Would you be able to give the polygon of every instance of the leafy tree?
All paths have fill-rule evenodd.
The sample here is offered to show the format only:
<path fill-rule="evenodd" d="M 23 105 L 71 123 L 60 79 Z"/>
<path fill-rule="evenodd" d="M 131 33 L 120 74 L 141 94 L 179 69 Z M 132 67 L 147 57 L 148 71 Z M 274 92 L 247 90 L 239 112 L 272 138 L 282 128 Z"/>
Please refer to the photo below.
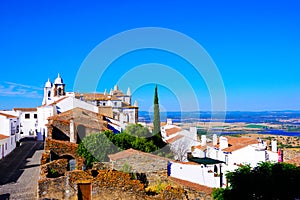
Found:
<path fill-rule="evenodd" d="M 111 131 L 104 131 L 106 132 L 97 133 L 93 133 L 83 138 L 77 149 L 78 154 L 86 159 L 86 164 L 89 168 L 94 162 L 98 161 L 102 162 L 103 161 L 108 161 L 108 155 L 116 152 L 118 150 L 117 149 L 113 144 L 107 137 L 106 134 L 109 135 L 111 134 Z"/>
<path fill-rule="evenodd" d="M 140 124 L 131 124 L 126 127 L 126 128 L 123 132 L 128 134 L 131 135 L 138 137 L 142 137 L 146 138 L 151 136 L 151 135 L 148 128 L 144 126 L 143 126 Z"/>
<path fill-rule="evenodd" d="M 214 190 L 212 196 L 214 199 L 221 200 L 251 199 L 276 199 L 280 200 L 291 199 L 299 199 L 300 197 L 299 183 L 300 179 L 300 167 L 296 167 L 295 165 L 284 163 L 279 163 L 261 162 L 256 168 L 251 169 L 250 165 L 243 166 L 232 172 L 227 173 L 226 177 L 229 184 L 229 187 Z"/>

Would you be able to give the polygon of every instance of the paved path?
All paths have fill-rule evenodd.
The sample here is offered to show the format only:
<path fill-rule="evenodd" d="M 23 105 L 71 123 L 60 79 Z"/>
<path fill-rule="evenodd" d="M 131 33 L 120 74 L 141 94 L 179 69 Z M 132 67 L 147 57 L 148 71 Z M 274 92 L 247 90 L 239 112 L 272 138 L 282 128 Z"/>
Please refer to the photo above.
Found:
<path fill-rule="evenodd" d="M 37 182 L 39 178 L 40 168 L 40 161 L 43 150 L 43 142 L 35 141 L 24 141 L 20 147 L 18 147 L 11 153 L 6 157 L 0 160 L 0 200 L 15 200 L 19 199 L 26 200 L 31 200 L 36 199 L 37 195 Z"/>

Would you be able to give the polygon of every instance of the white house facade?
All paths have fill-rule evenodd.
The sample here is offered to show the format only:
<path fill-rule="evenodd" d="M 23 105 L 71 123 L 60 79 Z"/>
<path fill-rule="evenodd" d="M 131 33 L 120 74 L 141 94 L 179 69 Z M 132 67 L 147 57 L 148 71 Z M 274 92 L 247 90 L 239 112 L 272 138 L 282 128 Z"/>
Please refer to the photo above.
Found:
<path fill-rule="evenodd" d="M 197 131 L 196 127 L 191 127 L 190 130 L 185 130 L 178 126 L 173 124 L 172 119 L 167 119 L 167 121 L 166 125 L 162 126 L 161 127 L 161 133 L 163 141 L 170 145 L 170 148 L 172 152 L 173 152 L 175 157 L 174 158 L 175 160 L 184 161 L 188 161 L 187 157 L 187 153 L 192 151 L 190 150 L 193 148 L 191 147 L 200 145 L 200 143 L 198 140 Z"/>
<path fill-rule="evenodd" d="M 220 136 L 219 138 L 214 134 L 213 137 L 208 143 L 205 134 L 201 138 L 201 145 L 195 146 L 191 149 L 190 158 L 187 159 L 193 162 L 177 163 L 179 162 L 170 163 L 169 172 L 170 176 L 210 187 L 222 187 L 226 186 L 226 178 L 225 176 L 228 171 L 232 171 L 243 165 L 248 164 L 252 167 L 256 167 L 259 162 L 269 161 L 274 162 L 278 162 L 277 142 L 272 140 L 271 149 L 268 149 L 266 143 L 260 139 L 256 139 L 245 136 L 246 137 L 240 137 Z"/>
<path fill-rule="evenodd" d="M 19 141 L 19 120 L 17 116 L 11 115 L 6 113 L 2 113 L 6 111 L 1 111 L 0 114 L 0 159 L 1 159 L 10 153 L 16 146 L 16 142 Z"/>

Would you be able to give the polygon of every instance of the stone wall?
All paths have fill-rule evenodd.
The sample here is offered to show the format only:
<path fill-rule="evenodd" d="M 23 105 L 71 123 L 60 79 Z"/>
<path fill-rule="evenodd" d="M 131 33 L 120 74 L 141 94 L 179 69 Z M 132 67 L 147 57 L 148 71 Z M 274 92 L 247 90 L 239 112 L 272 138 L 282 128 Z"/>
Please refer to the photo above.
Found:
<path fill-rule="evenodd" d="M 71 143 L 67 141 L 54 140 L 46 137 L 45 150 L 49 150 L 53 152 L 59 156 L 67 155 L 71 155 L 75 157 L 78 157 L 77 149 L 78 145 L 73 143 Z"/>
<path fill-rule="evenodd" d="M 125 167 L 123 166 L 126 165 L 130 166 L 132 172 L 144 173 L 151 172 L 162 171 L 167 170 L 167 159 L 162 158 L 154 156 L 153 157 L 142 155 L 144 154 L 135 154 L 125 158 L 121 158 L 114 161 L 112 161 L 112 165 L 113 169 L 117 170 L 121 170 Z"/>
<path fill-rule="evenodd" d="M 84 163 L 84 158 L 78 155 L 77 150 L 78 145 L 67 141 L 63 141 L 55 140 L 48 138 L 46 138 L 44 154 L 43 152 L 41 160 L 41 165 L 45 164 L 50 161 L 50 158 L 51 154 L 55 154 L 59 158 L 71 157 L 75 159 L 76 161 L 76 165 L 77 169 L 81 169 L 83 167 Z M 52 160 L 54 160 L 53 157 Z"/>
<path fill-rule="evenodd" d="M 55 177 L 64 176 L 68 169 L 68 160 L 66 159 L 59 159 L 48 163 L 41 166 L 41 178 L 51 177 Z"/>
<path fill-rule="evenodd" d="M 48 178 L 40 179 L 38 185 L 38 193 L 39 199 L 63 199 L 70 200 L 77 199 L 78 191 L 78 184 L 83 183 L 91 183 L 92 187 L 91 195 L 93 199 L 147 199 L 143 184 L 136 180 L 132 180 L 130 175 L 128 174 L 116 171 L 100 170 L 96 173 L 92 170 L 86 171 L 77 170 L 75 171 L 67 172 L 66 175 L 58 178 Z"/>

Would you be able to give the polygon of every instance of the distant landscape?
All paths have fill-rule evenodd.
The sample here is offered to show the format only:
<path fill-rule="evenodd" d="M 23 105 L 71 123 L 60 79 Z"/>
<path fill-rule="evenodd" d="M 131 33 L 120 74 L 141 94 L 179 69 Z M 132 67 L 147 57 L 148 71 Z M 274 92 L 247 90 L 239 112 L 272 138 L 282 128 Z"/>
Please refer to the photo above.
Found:
<path fill-rule="evenodd" d="M 221 112 L 217 112 L 212 115 L 212 112 L 208 111 L 197 111 L 193 112 L 161 112 L 161 121 L 165 122 L 167 118 L 171 118 L 173 122 L 178 124 L 184 127 L 188 125 L 194 124 L 199 129 L 204 129 L 208 127 L 209 122 L 211 122 L 211 131 L 222 134 L 238 134 L 249 133 L 270 134 L 292 136 L 300 136 L 300 111 L 231 111 L 226 112 L 225 119 L 221 117 L 224 116 Z M 152 119 L 153 113 L 144 111 L 139 111 L 139 122 L 151 123 Z"/>

